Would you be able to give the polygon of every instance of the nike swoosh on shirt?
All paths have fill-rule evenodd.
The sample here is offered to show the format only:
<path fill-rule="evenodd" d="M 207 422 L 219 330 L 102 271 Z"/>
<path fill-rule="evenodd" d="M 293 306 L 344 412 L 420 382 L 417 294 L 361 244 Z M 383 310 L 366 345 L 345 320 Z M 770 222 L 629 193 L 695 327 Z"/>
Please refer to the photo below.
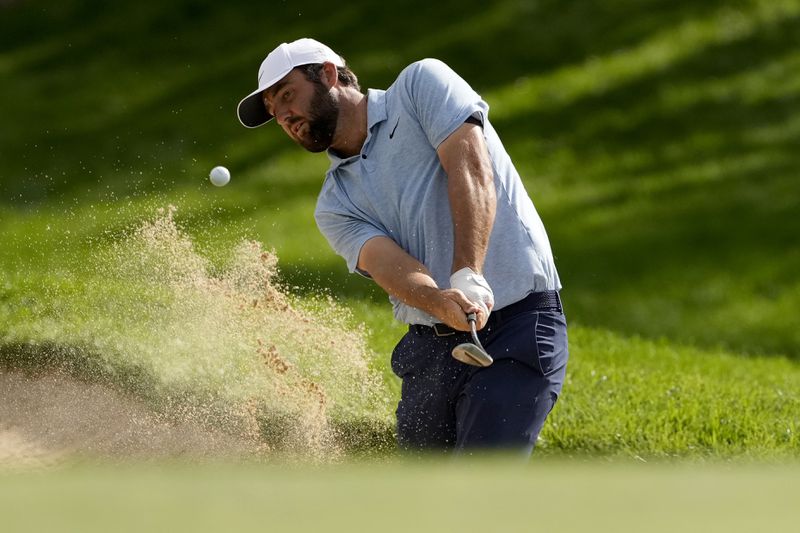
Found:
<path fill-rule="evenodd" d="M 389 136 L 389 139 L 392 139 L 397 128 L 399 124 L 399 117 L 394 127 Z"/>

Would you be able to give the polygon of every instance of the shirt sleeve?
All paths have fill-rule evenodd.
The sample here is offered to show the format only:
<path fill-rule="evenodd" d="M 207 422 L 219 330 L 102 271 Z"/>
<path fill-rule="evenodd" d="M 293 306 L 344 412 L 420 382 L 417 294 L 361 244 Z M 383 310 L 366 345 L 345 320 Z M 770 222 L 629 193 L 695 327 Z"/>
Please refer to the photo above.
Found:
<path fill-rule="evenodd" d="M 323 194 L 319 197 L 315 213 L 315 219 L 318 227 L 334 251 L 346 260 L 348 270 L 352 273 L 357 273 L 369 278 L 369 274 L 357 268 L 359 255 L 363 246 L 369 239 L 380 236 L 386 236 L 387 232 L 373 223 L 358 217 L 332 194 Z"/>
<path fill-rule="evenodd" d="M 435 59 L 424 59 L 409 66 L 404 73 L 404 86 L 412 108 L 431 145 L 436 148 L 451 134 L 470 117 L 474 117 L 484 124 L 488 110 L 488 104 L 470 87 L 468 83 L 443 62 Z"/>

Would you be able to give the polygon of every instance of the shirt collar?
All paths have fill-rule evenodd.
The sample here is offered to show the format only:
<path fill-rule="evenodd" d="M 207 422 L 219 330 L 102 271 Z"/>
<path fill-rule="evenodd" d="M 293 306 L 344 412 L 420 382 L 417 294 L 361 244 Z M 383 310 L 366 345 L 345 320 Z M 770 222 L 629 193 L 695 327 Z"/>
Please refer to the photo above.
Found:
<path fill-rule="evenodd" d="M 387 120 L 386 103 L 385 91 L 376 89 L 368 89 L 367 94 L 368 101 L 367 118 L 367 124 L 368 132 L 364 143 L 364 147 L 368 146 L 372 135 L 372 131 L 375 126 L 383 121 Z M 331 162 L 329 172 L 334 170 L 346 162 L 359 156 L 355 156 L 348 158 L 341 158 L 330 150 L 326 152 Z"/>
<path fill-rule="evenodd" d="M 387 119 L 385 90 L 368 89 L 368 129 L 370 130 L 377 124 Z"/>

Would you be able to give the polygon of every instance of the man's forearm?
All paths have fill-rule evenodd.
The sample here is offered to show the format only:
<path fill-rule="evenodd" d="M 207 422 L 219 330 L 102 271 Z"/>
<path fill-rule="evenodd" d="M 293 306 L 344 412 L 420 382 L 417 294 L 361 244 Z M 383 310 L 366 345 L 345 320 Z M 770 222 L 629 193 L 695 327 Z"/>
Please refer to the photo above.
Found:
<path fill-rule="evenodd" d="M 435 294 L 439 289 L 431 274 L 424 265 L 405 252 L 393 241 L 385 237 L 376 237 L 368 241 L 362 249 L 359 259 L 359 268 L 369 273 L 373 280 L 388 293 L 407 304 L 425 311 L 433 315 Z"/>
<path fill-rule="evenodd" d="M 489 239 L 494 221 L 496 203 L 494 187 L 488 188 L 477 183 L 474 174 L 466 173 L 455 178 L 449 178 L 449 192 L 454 230 L 454 247 L 452 267 L 453 273 L 467 266 L 477 272 L 481 272 L 488 247 Z"/>
<path fill-rule="evenodd" d="M 408 254 L 393 241 L 386 237 L 375 237 L 366 242 L 362 248 L 358 262 L 358 268 L 368 273 L 376 283 L 388 293 L 406 304 L 419 309 L 457 329 L 468 330 L 469 326 L 464 313 L 478 310 L 459 291 L 439 288 L 428 269 L 420 262 Z"/>
<path fill-rule="evenodd" d="M 473 124 L 465 124 L 444 141 L 437 151 L 448 178 L 448 193 L 454 230 L 454 248 L 452 268 L 453 273 L 466 266 L 481 273 L 496 212 L 496 196 L 493 171 L 481 128 Z"/>

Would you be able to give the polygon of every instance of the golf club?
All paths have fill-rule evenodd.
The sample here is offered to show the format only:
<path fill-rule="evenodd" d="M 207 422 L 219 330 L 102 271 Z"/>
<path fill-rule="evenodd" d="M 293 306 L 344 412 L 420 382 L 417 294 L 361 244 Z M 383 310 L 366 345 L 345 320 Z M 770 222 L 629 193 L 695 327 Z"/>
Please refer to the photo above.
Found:
<path fill-rule="evenodd" d="M 467 318 L 470 325 L 472 338 L 475 343 L 462 343 L 455 347 L 452 352 L 452 356 L 457 360 L 473 366 L 486 367 L 493 363 L 493 359 L 486 351 L 483 347 L 477 335 L 476 326 L 476 313 L 468 313 Z"/>

